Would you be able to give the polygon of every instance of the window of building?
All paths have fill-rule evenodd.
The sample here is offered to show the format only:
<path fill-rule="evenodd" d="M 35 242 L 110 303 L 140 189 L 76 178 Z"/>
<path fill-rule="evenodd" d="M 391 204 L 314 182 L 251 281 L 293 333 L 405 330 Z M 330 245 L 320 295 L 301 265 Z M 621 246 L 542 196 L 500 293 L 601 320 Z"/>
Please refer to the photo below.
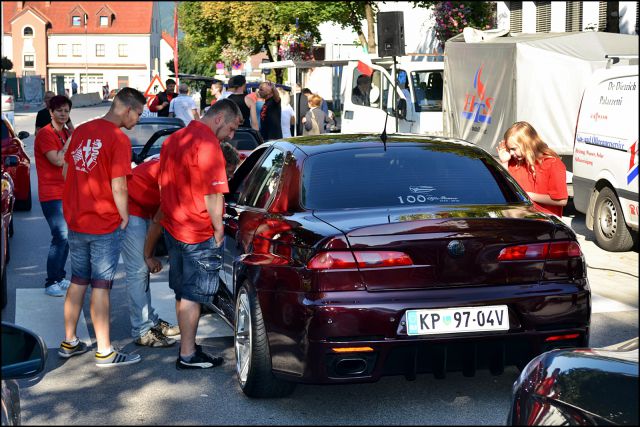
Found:
<path fill-rule="evenodd" d="M 75 56 L 81 56 L 81 45 L 79 44 L 73 44 L 72 47 L 72 55 Z"/>
<path fill-rule="evenodd" d="M 118 55 L 121 57 L 127 57 L 128 55 L 127 49 L 127 45 L 125 44 L 119 44 L 118 47 Z"/>
<path fill-rule="evenodd" d="M 583 10 L 581 1 L 567 1 L 566 4 L 566 26 L 565 31 L 569 32 L 582 31 Z"/>
<path fill-rule="evenodd" d="M 535 2 L 536 10 L 536 32 L 550 32 L 551 22 L 551 1 L 539 1 Z"/>
<path fill-rule="evenodd" d="M 522 2 L 509 1 L 510 19 L 510 32 L 515 33 L 522 32 Z"/>
<path fill-rule="evenodd" d="M 34 55 L 24 55 L 24 68 L 33 68 L 34 66 L 34 62 L 35 60 Z"/>
<path fill-rule="evenodd" d="M 100 26 L 105 27 L 109 25 L 109 20 L 108 16 L 100 16 Z"/>
<path fill-rule="evenodd" d="M 127 76 L 118 76 L 117 79 L 118 89 L 120 89 L 129 85 L 129 77 Z"/>
<path fill-rule="evenodd" d="M 65 44 L 58 44 L 57 47 L 58 56 L 63 57 L 68 55 L 67 50 L 67 45 Z"/>
<path fill-rule="evenodd" d="M 96 56 L 105 56 L 105 45 L 103 44 L 96 44 Z"/>
<path fill-rule="evenodd" d="M 79 16 L 72 16 L 72 26 L 77 27 L 81 26 L 81 17 Z"/>
<path fill-rule="evenodd" d="M 33 29 L 32 27 L 26 26 L 23 31 L 23 35 L 26 37 L 33 37 L 34 34 Z"/>

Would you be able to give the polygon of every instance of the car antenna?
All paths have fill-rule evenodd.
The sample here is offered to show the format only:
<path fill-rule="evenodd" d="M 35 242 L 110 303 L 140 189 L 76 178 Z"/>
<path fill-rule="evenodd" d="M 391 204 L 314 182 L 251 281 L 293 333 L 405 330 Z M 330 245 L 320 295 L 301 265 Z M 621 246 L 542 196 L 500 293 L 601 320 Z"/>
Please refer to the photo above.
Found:
<path fill-rule="evenodd" d="M 387 113 L 385 117 L 385 122 L 383 131 L 381 135 L 380 134 L 380 139 L 382 140 L 384 148 L 385 153 L 386 152 L 386 148 L 387 134 L 386 130 L 388 117 L 389 114 Z"/>

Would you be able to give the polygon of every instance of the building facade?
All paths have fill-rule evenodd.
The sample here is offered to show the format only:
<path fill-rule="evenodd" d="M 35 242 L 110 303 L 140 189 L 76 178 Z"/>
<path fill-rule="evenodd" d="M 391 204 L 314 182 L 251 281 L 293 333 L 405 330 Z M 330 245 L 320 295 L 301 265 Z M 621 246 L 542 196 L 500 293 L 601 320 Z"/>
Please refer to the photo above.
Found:
<path fill-rule="evenodd" d="M 3 43 L 2 54 L 12 60 L 16 77 L 39 76 L 44 80 L 45 89 L 60 93 L 71 92 L 71 81 L 75 79 L 80 93 L 100 92 L 106 84 L 111 89 L 129 86 L 145 91 L 154 75 L 161 72 L 161 31 L 158 13 L 158 2 L 143 1 L 133 2 L 112 2 L 90 1 L 83 2 L 43 1 L 2 2 L 2 23 Z"/>

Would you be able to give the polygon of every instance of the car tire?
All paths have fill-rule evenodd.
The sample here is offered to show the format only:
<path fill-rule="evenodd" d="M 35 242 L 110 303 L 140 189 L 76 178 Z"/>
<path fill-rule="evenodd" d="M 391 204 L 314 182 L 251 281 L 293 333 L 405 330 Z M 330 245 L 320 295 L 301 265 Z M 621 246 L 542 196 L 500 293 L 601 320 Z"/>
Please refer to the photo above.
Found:
<path fill-rule="evenodd" d="M 621 206 L 615 193 L 608 187 L 604 187 L 600 192 L 595 203 L 594 218 L 594 231 L 596 242 L 602 249 L 613 252 L 629 251 L 633 246 L 633 238 L 631 233 L 625 222 L 623 212 Z"/>
<path fill-rule="evenodd" d="M 295 388 L 295 383 L 280 380 L 273 375 L 267 335 L 265 329 L 261 311 L 256 293 L 249 284 L 245 283 L 241 286 L 236 300 L 234 336 L 234 345 L 236 357 L 236 373 L 240 387 L 246 396 L 263 398 L 276 397 L 283 397 L 292 393 Z"/>
<path fill-rule="evenodd" d="M 31 211 L 32 207 L 32 197 L 31 186 L 29 186 L 28 195 L 26 199 L 22 200 L 20 200 L 16 199 L 15 202 L 14 206 L 15 210 L 20 211 Z"/>

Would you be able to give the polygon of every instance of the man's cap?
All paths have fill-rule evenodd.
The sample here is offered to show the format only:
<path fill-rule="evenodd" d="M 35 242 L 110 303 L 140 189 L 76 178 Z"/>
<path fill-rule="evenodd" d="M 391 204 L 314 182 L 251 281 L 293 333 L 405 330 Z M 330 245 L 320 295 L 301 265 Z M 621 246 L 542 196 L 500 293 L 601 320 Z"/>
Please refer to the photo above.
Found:
<path fill-rule="evenodd" d="M 228 82 L 228 86 L 231 88 L 237 88 L 242 86 L 246 84 L 246 80 L 245 76 L 241 75 L 237 75 L 231 77 Z"/>

